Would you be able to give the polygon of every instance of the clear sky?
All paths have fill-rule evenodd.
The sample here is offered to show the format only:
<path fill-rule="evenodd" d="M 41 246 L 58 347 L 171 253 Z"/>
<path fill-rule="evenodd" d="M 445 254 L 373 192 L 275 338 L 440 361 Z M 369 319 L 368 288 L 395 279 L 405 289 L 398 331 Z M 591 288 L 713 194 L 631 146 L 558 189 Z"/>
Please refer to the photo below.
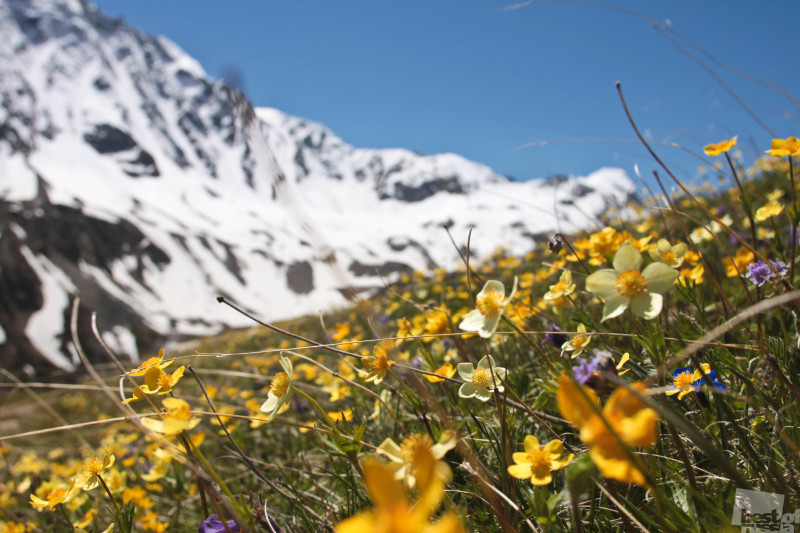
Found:
<path fill-rule="evenodd" d="M 800 97 L 796 34 L 800 3 L 796 0 L 705 0 L 582 2 L 538 2 L 516 4 L 514 0 L 338 0 L 241 0 L 233 3 L 210 0 L 95 0 L 100 9 L 145 32 L 167 36 L 200 62 L 210 75 L 221 78 L 237 72 L 243 89 L 255 105 L 272 107 L 324 124 L 350 145 L 373 148 L 404 147 L 423 153 L 454 152 L 493 167 L 497 172 L 523 180 L 557 174 L 584 175 L 602 166 L 620 166 L 632 175 L 635 162 L 647 176 L 656 165 L 637 141 L 625 116 L 614 85 L 619 80 L 638 125 L 681 179 L 691 180 L 702 162 L 702 146 L 737 134 L 746 163 L 768 148 L 771 137 L 799 136 L 798 106 L 790 97 Z M 747 105 L 762 124 L 757 123 L 710 73 L 671 44 L 671 38 L 697 57 Z M 737 69 L 790 94 L 789 99 L 725 68 Z M 687 151 L 659 143 L 680 143 Z"/>

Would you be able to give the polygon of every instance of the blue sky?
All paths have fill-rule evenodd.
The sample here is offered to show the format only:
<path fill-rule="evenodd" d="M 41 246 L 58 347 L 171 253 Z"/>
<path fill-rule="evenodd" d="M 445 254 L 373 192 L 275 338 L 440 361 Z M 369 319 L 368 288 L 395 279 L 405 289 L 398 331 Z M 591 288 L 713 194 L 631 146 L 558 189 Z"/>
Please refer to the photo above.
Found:
<path fill-rule="evenodd" d="M 692 180 L 702 160 L 702 146 L 737 134 L 746 163 L 769 146 L 770 138 L 800 134 L 796 103 L 726 69 L 715 61 L 777 86 L 800 98 L 800 73 L 796 57 L 797 0 L 725 0 L 623 1 L 601 4 L 585 2 L 534 2 L 508 9 L 515 1 L 469 0 L 340 1 L 322 0 L 217 2 L 210 0 L 95 0 L 100 9 L 145 32 L 166 36 L 199 61 L 210 75 L 221 78 L 234 70 L 240 74 L 244 91 L 255 105 L 273 107 L 326 125 L 348 143 L 362 148 L 403 147 L 423 153 L 454 152 L 489 165 L 499 172 L 522 180 L 557 174 L 584 175 L 602 166 L 620 166 L 632 175 L 635 162 L 647 176 L 656 166 L 635 138 L 622 110 L 614 84 L 619 81 L 640 129 L 681 179 Z M 763 124 L 751 118 L 706 70 L 674 47 L 664 33 L 692 51 L 744 101 Z M 657 30 L 647 19 L 663 24 L 679 35 Z M 690 47 L 680 35 L 700 46 L 711 58 Z M 659 144 L 677 142 L 687 150 Z"/>

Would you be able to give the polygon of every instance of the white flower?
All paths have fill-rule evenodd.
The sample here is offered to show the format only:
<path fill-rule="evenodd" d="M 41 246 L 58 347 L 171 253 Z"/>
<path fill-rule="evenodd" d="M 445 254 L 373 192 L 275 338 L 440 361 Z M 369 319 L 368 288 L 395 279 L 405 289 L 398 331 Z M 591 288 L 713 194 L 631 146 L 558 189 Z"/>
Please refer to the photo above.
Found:
<path fill-rule="evenodd" d="M 505 299 L 505 288 L 501 282 L 494 280 L 488 280 L 476 298 L 476 308 L 465 316 L 459 325 L 463 331 L 476 332 L 483 338 L 488 338 L 492 336 L 497 328 L 504 309 L 517 292 L 518 278 L 515 276 L 511 294 Z"/>
<path fill-rule="evenodd" d="M 642 256 L 633 244 L 626 242 L 620 246 L 613 260 L 613 269 L 603 269 L 586 277 L 586 288 L 593 293 L 606 301 L 603 311 L 602 321 L 619 316 L 630 306 L 632 312 L 648 320 L 655 318 L 661 311 L 663 303 L 663 294 L 670 289 L 679 275 L 678 271 L 660 262 L 653 262 L 640 272 Z"/>
<path fill-rule="evenodd" d="M 272 420 L 279 410 L 290 401 L 293 389 L 292 379 L 293 375 L 293 365 L 289 359 L 281 355 L 279 362 L 284 371 L 276 374 L 270 386 L 267 399 L 262 405 L 258 411 L 268 413 L 267 420 Z"/>
<path fill-rule="evenodd" d="M 491 398 L 493 389 L 502 392 L 504 389 L 502 382 L 506 376 L 507 370 L 502 367 L 496 367 L 494 360 L 489 354 L 480 360 L 476 369 L 471 363 L 459 363 L 458 370 L 459 376 L 466 382 L 459 388 L 459 396 L 462 398 L 469 398 L 476 397 L 481 401 L 486 402 Z"/>
<path fill-rule="evenodd" d="M 678 268 L 682 264 L 685 255 L 688 249 L 685 243 L 679 243 L 674 246 L 672 246 L 670 242 L 665 239 L 659 239 L 655 249 L 649 249 L 649 254 L 652 260 L 661 262 L 672 268 Z"/>

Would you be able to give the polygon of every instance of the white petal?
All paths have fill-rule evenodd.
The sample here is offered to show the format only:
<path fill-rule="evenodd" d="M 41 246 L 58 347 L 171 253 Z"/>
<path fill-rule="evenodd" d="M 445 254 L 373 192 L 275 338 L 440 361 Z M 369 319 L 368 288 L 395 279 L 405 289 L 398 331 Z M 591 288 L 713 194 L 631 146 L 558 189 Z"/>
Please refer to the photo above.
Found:
<path fill-rule="evenodd" d="M 379 446 L 376 453 L 384 455 L 394 462 L 399 463 L 403 462 L 402 454 L 400 446 L 396 443 L 390 438 L 386 438 Z"/>
<path fill-rule="evenodd" d="M 281 398 L 275 395 L 271 391 L 268 395 L 268 399 L 263 403 L 259 410 L 260 412 L 269 413 L 273 411 L 282 403 Z"/>
<path fill-rule="evenodd" d="M 613 296 L 619 294 L 616 289 L 617 272 L 611 269 L 605 269 L 594 272 L 586 278 L 586 289 L 599 297 L 607 300 Z"/>
<path fill-rule="evenodd" d="M 471 398 L 475 396 L 478 389 L 477 386 L 470 382 L 467 382 L 462 385 L 459 390 L 459 397 L 466 398 Z"/>
<path fill-rule="evenodd" d="M 476 387 L 475 397 L 479 400 L 484 402 L 489 400 L 492 396 L 492 392 L 489 391 L 488 387 Z"/>
<path fill-rule="evenodd" d="M 467 314 L 462 320 L 460 324 L 459 323 L 459 328 L 465 331 L 476 332 L 480 330 L 484 325 L 486 319 L 482 313 L 476 309 Z"/>
<path fill-rule="evenodd" d="M 293 366 L 291 362 L 288 358 L 281 356 L 279 362 L 281 366 L 291 380 L 293 376 Z"/>
<path fill-rule="evenodd" d="M 472 375 L 474 371 L 474 366 L 470 363 L 459 363 L 457 368 L 460 378 L 466 381 L 471 381 Z"/>
<path fill-rule="evenodd" d="M 670 289 L 679 276 L 679 272 L 663 263 L 655 262 L 650 264 L 644 269 L 642 273 L 647 282 L 647 289 L 651 292 L 662 294 Z"/>
<path fill-rule="evenodd" d="M 603 316 L 601 322 L 621 315 L 629 305 L 631 300 L 623 295 L 617 294 L 607 300 L 603 309 Z"/>
<path fill-rule="evenodd" d="M 478 363 L 478 367 L 487 369 L 492 368 L 495 366 L 495 362 L 492 356 L 490 355 L 485 355 Z"/>
<path fill-rule="evenodd" d="M 498 383 L 499 384 L 501 380 L 505 380 L 507 372 L 505 368 L 501 367 L 497 367 L 492 369 Z"/>
<path fill-rule="evenodd" d="M 508 298 L 509 302 L 515 295 L 517 291 L 518 285 L 518 277 L 516 276 L 515 275 L 512 290 Z"/>
<path fill-rule="evenodd" d="M 655 318 L 661 311 L 663 303 L 663 298 L 660 294 L 647 291 L 639 296 L 631 300 L 631 309 L 633 313 L 648 320 Z"/>
<path fill-rule="evenodd" d="M 505 295 L 505 288 L 501 281 L 493 280 L 488 280 L 485 284 L 478 296 L 490 290 L 497 291 L 503 296 Z"/>
<path fill-rule="evenodd" d="M 626 242 L 621 245 L 614 258 L 613 261 L 614 270 L 619 273 L 629 270 L 639 270 L 642 260 L 641 254 L 631 242 Z"/>
<path fill-rule="evenodd" d="M 482 327 L 478 330 L 479 335 L 483 338 L 490 338 L 495 332 L 499 324 L 500 319 L 502 312 L 490 317 L 486 318 L 484 323 Z"/>

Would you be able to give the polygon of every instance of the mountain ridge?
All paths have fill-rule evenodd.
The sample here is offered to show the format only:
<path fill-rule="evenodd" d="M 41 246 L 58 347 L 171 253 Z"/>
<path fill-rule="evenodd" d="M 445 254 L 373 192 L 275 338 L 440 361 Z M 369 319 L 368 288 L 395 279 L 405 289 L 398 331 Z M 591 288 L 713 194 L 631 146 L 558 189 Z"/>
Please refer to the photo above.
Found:
<path fill-rule="evenodd" d="M 81 337 L 91 338 L 89 311 L 98 311 L 98 326 L 110 348 L 136 359 L 145 339 L 210 333 L 246 322 L 215 302 L 220 293 L 267 320 L 286 319 L 344 304 L 347 290 L 372 291 L 402 271 L 454 266 L 459 259 L 442 225 L 459 239 L 474 228 L 473 249 L 485 254 L 501 244 L 520 255 L 536 244 L 539 235 L 557 229 L 568 231 L 591 226 L 610 205 L 623 205 L 635 186 L 621 169 L 606 169 L 562 182 L 516 182 L 455 154 L 420 155 L 404 149 L 353 148 L 322 125 L 269 108 L 256 108 L 248 120 L 241 95 L 207 75 L 198 63 L 165 38 L 145 35 L 105 16 L 90 3 L 76 0 L 1 0 L 0 29 L 7 38 L 0 46 L 0 176 L 0 358 L 6 366 L 35 373 L 51 367 L 73 369 L 79 362 L 69 339 L 70 301 L 79 294 L 86 310 L 79 320 Z"/>

